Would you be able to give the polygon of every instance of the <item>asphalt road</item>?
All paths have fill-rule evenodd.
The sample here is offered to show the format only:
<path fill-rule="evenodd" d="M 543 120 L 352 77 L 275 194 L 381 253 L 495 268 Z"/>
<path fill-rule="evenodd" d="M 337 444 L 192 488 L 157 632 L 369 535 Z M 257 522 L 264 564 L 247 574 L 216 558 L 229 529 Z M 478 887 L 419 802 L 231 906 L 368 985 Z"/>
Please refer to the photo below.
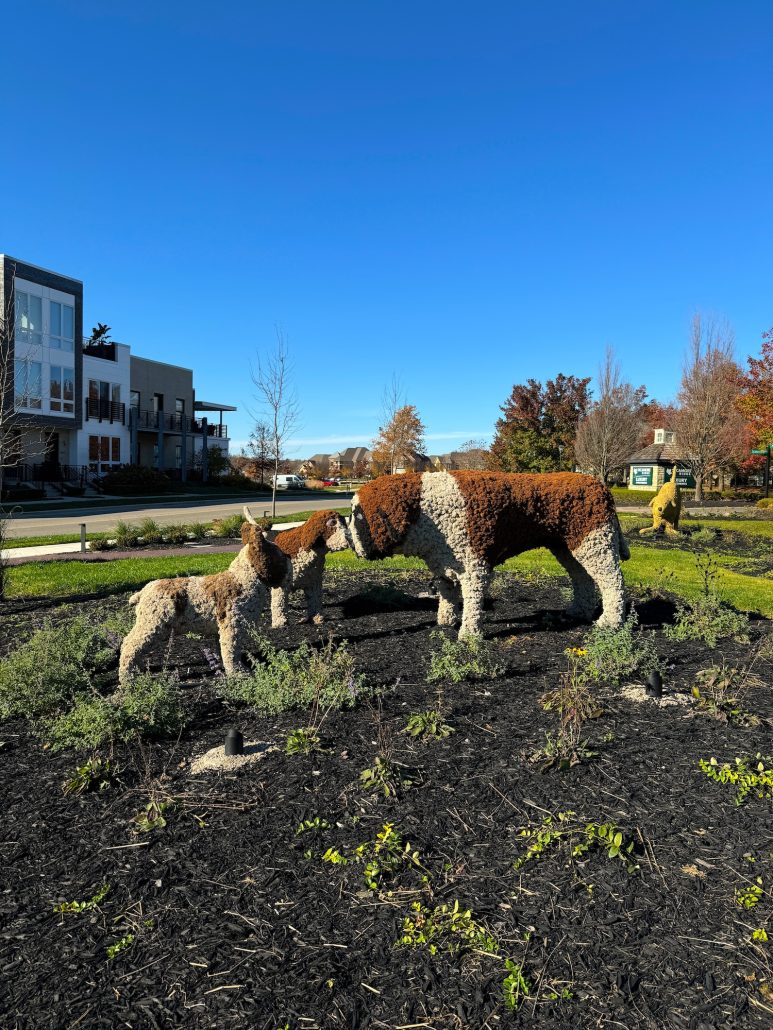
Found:
<path fill-rule="evenodd" d="M 152 518 L 161 525 L 176 523 L 207 522 L 239 512 L 246 503 L 256 518 L 271 513 L 271 497 L 251 495 L 242 499 L 233 499 L 225 503 L 202 502 L 195 500 L 181 500 L 175 503 L 165 502 L 150 506 L 117 501 L 102 508 L 73 509 L 20 515 L 9 520 L 6 530 L 7 538 L 79 533 L 81 523 L 85 523 L 87 533 L 105 532 L 113 529 L 118 521 L 138 522 L 145 518 Z M 277 516 L 305 510 L 320 510 L 328 508 L 344 508 L 350 505 L 352 494 L 311 494 L 293 495 L 292 499 L 277 499 Z"/>

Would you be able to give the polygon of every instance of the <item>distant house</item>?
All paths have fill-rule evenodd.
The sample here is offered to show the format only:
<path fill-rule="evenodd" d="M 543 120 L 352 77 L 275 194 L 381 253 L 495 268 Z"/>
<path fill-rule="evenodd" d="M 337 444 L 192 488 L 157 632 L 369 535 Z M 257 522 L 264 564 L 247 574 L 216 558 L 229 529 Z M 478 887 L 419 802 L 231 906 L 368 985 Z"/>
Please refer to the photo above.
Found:
<path fill-rule="evenodd" d="M 655 429 L 654 434 L 654 442 L 633 454 L 628 460 L 628 487 L 633 490 L 656 491 L 666 482 L 670 480 L 673 467 L 677 465 L 677 482 L 681 487 L 694 488 L 695 482 L 687 464 L 678 447 L 675 432 L 664 429 Z"/>
<path fill-rule="evenodd" d="M 327 453 L 317 453 L 301 462 L 299 468 L 300 474 L 310 477 L 323 478 L 329 474 L 331 454 Z"/>
<path fill-rule="evenodd" d="M 394 470 L 397 474 L 408 471 L 432 471 L 434 468 L 430 456 L 415 451 L 411 453 L 410 457 L 401 464 L 396 466 Z"/>
<path fill-rule="evenodd" d="M 368 475 L 372 460 L 371 451 L 366 447 L 350 447 L 331 455 L 329 462 L 329 474 L 337 476 L 361 476 Z"/>

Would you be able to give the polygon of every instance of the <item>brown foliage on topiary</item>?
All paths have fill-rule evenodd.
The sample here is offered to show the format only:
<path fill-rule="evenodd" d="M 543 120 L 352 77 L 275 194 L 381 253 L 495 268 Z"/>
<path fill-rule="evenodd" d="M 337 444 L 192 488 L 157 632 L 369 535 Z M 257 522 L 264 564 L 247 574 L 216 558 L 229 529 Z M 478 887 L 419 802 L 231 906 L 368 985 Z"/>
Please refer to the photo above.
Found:
<path fill-rule="evenodd" d="M 310 551 L 325 542 L 333 533 L 339 520 L 336 512 L 332 510 L 324 510 L 314 514 L 301 526 L 291 530 L 281 531 L 277 536 L 274 542 L 279 549 L 286 555 L 292 558 L 302 551 Z"/>
<path fill-rule="evenodd" d="M 241 538 L 243 543 L 248 549 L 248 560 L 260 578 L 269 586 L 278 586 L 284 578 L 287 572 L 286 557 L 276 545 L 266 539 L 260 526 L 245 522 L 241 529 Z"/>
<path fill-rule="evenodd" d="M 473 552 L 493 566 L 514 555 L 533 548 L 564 543 L 572 550 L 576 549 L 590 532 L 605 525 L 615 514 L 614 502 L 608 489 L 595 478 L 574 473 L 538 474 L 521 474 L 469 471 L 451 472 L 464 498 L 467 528 Z"/>
<path fill-rule="evenodd" d="M 205 577 L 202 582 L 203 590 L 206 596 L 212 600 L 219 621 L 224 621 L 235 602 L 243 592 L 243 587 L 233 575 L 227 571 Z"/>
<path fill-rule="evenodd" d="M 383 476 L 363 485 L 358 491 L 359 504 L 366 519 L 372 543 L 372 558 L 387 557 L 404 538 L 409 526 L 419 518 L 421 503 L 422 473 L 409 472 L 397 475 Z"/>

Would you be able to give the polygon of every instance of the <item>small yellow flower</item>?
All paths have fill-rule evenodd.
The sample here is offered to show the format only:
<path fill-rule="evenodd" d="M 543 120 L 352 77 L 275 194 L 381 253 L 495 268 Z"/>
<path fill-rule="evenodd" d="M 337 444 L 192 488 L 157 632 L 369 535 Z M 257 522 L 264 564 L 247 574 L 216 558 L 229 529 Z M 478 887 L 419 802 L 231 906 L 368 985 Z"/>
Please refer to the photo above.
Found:
<path fill-rule="evenodd" d="M 565 653 L 571 657 L 577 657 L 577 658 L 586 656 L 588 653 L 587 649 L 571 647 L 566 649 Z"/>

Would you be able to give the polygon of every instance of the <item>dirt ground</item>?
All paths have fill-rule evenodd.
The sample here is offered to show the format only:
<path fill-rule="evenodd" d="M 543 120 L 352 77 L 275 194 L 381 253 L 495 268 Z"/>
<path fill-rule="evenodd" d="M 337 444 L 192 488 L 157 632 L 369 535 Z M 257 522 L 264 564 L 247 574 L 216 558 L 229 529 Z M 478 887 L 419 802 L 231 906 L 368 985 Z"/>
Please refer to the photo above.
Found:
<path fill-rule="evenodd" d="M 220 699 L 200 640 L 176 640 L 168 660 L 178 670 L 192 721 L 178 740 L 115 749 L 118 778 L 106 791 L 66 797 L 61 788 L 79 756 L 48 753 L 21 719 L 0 726 L 0 786 L 5 800 L 0 849 L 0 1025 L 7 1027 L 426 1028 L 542 1027 L 709 1028 L 765 1027 L 773 1025 L 772 945 L 752 936 L 765 927 L 773 941 L 773 827 L 770 801 L 753 796 L 736 806 L 734 788 L 709 781 L 697 762 L 773 753 L 771 663 L 758 659 L 758 678 L 741 699 L 755 726 L 704 714 L 689 694 L 697 671 L 714 664 L 749 665 L 770 625 L 757 619 L 750 644 L 727 642 L 712 653 L 702 645 L 670 642 L 661 632 L 675 609 L 664 599 L 637 603 L 641 633 L 652 634 L 666 666 L 664 701 L 602 682 L 597 692 L 602 713 L 586 725 L 591 757 L 565 772 L 541 771 L 531 758 L 558 720 L 538 702 L 566 666 L 565 648 L 578 646 L 587 628 L 566 618 L 563 586 L 499 576 L 483 629 L 507 669 L 492 681 L 439 685 L 450 736 L 425 743 L 403 733 L 408 717 L 436 705 L 439 690 L 425 681 L 436 614 L 428 576 L 327 575 L 324 625 L 265 632 L 280 646 L 346 639 L 371 692 L 352 710 L 328 713 L 319 730 L 324 750 L 308 756 L 285 754 L 286 735 L 307 721 L 302 711 L 264 717 Z M 516 869 L 529 841 L 521 832 L 562 811 L 571 827 L 615 823 L 637 870 L 595 848 L 575 857 L 563 841 Z M 457 939 L 458 949 L 398 946 L 406 916 L 456 904 L 491 935 L 495 948 Z M 122 596 L 70 604 L 8 603 L 0 624 L 0 653 L 44 621 L 85 613 L 98 620 L 126 605 Z M 390 822 L 418 854 L 377 890 L 369 889 L 353 849 L 374 839 Z M 191 761 L 222 741 L 231 726 L 268 745 L 260 760 L 234 772 L 194 776 Z M 358 777 L 378 756 L 390 758 L 401 782 L 391 796 L 368 792 Z M 513 1011 L 504 1003 L 505 958 L 521 966 L 528 988 Z M 164 826 L 144 833 L 132 819 L 153 800 L 171 801 Z M 85 911 L 56 914 L 54 905 L 93 898 L 105 884 L 108 892 Z M 761 878 L 762 893 L 750 908 L 738 901 Z M 350 859 L 345 865 L 322 860 L 329 848 Z M 110 959 L 106 950 L 130 935 L 134 939 Z"/>

